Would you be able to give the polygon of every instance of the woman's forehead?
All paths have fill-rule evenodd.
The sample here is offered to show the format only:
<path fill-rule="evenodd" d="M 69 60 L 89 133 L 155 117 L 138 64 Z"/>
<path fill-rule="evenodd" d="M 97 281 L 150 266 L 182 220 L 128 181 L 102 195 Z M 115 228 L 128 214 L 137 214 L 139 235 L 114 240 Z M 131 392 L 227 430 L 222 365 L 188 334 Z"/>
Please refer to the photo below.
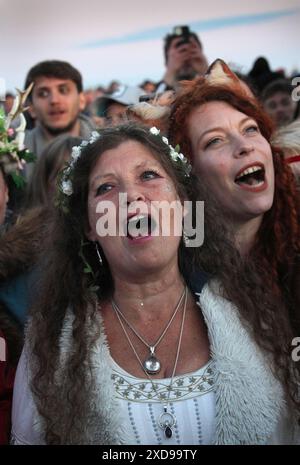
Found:
<path fill-rule="evenodd" d="M 142 160 L 157 160 L 157 158 L 154 154 L 149 147 L 135 140 L 127 140 L 120 143 L 117 147 L 106 150 L 102 152 L 98 159 L 98 163 L 103 164 L 107 164 L 112 163 L 116 160 L 118 160 L 126 165 L 129 161 Z"/>
<path fill-rule="evenodd" d="M 100 154 L 91 172 L 91 179 L 97 173 L 101 172 L 105 173 L 117 169 L 121 169 L 124 174 L 135 168 L 137 169 L 151 165 L 154 166 L 162 166 L 158 156 L 157 156 L 146 146 L 139 142 L 133 140 L 129 140 L 121 143 L 121 144 L 114 148 L 106 150 Z"/>

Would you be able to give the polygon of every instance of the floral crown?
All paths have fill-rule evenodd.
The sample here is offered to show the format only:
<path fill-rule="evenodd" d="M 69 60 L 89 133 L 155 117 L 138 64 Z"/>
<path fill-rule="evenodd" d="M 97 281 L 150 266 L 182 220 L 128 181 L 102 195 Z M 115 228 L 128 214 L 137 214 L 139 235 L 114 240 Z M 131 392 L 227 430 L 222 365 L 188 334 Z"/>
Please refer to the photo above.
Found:
<path fill-rule="evenodd" d="M 73 193 L 73 189 L 72 178 L 74 166 L 81 155 L 82 149 L 84 149 L 87 145 L 92 144 L 101 137 L 101 132 L 93 131 L 89 140 L 82 141 L 80 145 L 72 147 L 71 157 L 70 161 L 67 163 L 66 168 L 62 171 L 58 181 L 58 190 L 55 205 L 58 206 L 66 213 L 68 212 L 68 199 Z M 186 157 L 181 153 L 178 145 L 175 148 L 169 144 L 168 139 L 164 136 L 162 136 L 162 141 L 170 148 L 169 155 L 172 160 L 181 164 L 186 176 L 189 177 L 192 168 Z M 152 135 L 159 136 L 160 134 L 160 130 L 153 126 L 149 131 Z"/>
<path fill-rule="evenodd" d="M 166 136 L 161 136 L 162 141 L 169 147 L 169 155 L 172 160 L 181 164 L 186 176 L 189 177 L 192 169 L 192 167 L 189 162 L 187 158 L 181 153 L 180 154 L 180 149 L 179 145 L 176 145 L 175 149 L 172 145 L 170 145 L 168 140 Z M 149 131 L 152 134 L 158 136 L 160 135 L 160 131 L 159 129 L 155 127 L 151 127 Z"/>
<path fill-rule="evenodd" d="M 82 149 L 84 149 L 87 145 L 92 144 L 100 137 L 100 133 L 96 131 L 93 131 L 90 136 L 89 140 L 83 140 L 79 146 L 72 146 L 71 158 L 69 162 L 67 162 L 65 169 L 61 172 L 58 181 L 58 189 L 56 197 L 55 205 L 59 207 L 66 213 L 68 212 L 68 199 L 73 193 L 73 188 L 72 179 L 74 166 L 81 155 Z"/>
<path fill-rule="evenodd" d="M 17 187 L 23 187 L 25 183 L 25 179 L 21 173 L 27 162 L 33 162 L 36 158 L 29 150 L 25 148 L 24 144 L 26 124 L 26 120 L 23 114 L 23 112 L 29 108 L 24 106 L 27 98 L 33 86 L 33 82 L 24 92 L 17 89 L 17 95 L 14 100 L 12 108 L 7 116 L 2 108 L 0 108 L 0 163 L 3 168 L 4 173 L 11 176 Z M 20 124 L 16 129 L 10 128 L 11 122 L 17 118 L 18 116 L 20 120 Z"/>

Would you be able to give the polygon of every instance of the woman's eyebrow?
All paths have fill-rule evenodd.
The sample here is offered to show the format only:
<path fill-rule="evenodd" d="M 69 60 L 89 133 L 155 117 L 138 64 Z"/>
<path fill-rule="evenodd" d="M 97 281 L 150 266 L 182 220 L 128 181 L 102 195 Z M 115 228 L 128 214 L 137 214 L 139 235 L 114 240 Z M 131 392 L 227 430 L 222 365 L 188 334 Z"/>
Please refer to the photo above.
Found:
<path fill-rule="evenodd" d="M 217 126 L 215 127 L 213 126 L 202 133 L 198 140 L 198 144 L 200 142 L 203 137 L 207 134 L 211 132 L 218 131 L 223 131 L 224 129 L 223 127 Z M 255 121 L 252 117 L 246 116 L 246 117 L 241 120 L 240 119 L 239 126 L 242 126 L 245 122 L 250 121 Z"/>

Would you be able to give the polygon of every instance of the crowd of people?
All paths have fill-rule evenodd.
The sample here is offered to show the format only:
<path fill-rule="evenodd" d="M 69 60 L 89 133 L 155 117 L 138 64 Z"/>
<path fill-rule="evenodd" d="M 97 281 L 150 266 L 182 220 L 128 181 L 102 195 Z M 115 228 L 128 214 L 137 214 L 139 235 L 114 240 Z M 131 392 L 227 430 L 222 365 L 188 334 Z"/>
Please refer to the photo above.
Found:
<path fill-rule="evenodd" d="M 219 58 L 209 65 L 200 38 L 186 26 L 177 26 L 164 40 L 166 72 L 159 83 L 146 80 L 136 87 L 113 81 L 108 89 L 84 90 L 81 73 L 69 63 L 57 60 L 44 61 L 32 66 L 25 79 L 24 92 L 9 95 L 0 116 L 0 444 L 194 445 L 207 444 L 300 444 L 300 130 L 299 109 L 292 77 L 271 69 L 266 58 L 258 57 L 248 75 L 239 74 Z"/>

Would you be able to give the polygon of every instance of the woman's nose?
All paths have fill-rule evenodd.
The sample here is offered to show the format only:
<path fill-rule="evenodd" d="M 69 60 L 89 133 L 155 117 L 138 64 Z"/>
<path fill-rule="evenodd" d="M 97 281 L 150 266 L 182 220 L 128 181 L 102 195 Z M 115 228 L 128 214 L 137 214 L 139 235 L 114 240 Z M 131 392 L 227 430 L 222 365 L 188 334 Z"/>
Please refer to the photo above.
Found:
<path fill-rule="evenodd" d="M 127 203 L 128 205 L 133 202 L 140 201 L 145 201 L 145 196 L 142 190 L 139 186 L 133 185 L 131 186 L 127 186 L 125 192 L 127 195 Z"/>
<path fill-rule="evenodd" d="M 235 143 L 234 156 L 238 158 L 241 157 L 246 156 L 253 152 L 254 148 L 254 147 L 251 141 L 248 140 L 243 137 L 241 137 L 237 139 Z"/>

